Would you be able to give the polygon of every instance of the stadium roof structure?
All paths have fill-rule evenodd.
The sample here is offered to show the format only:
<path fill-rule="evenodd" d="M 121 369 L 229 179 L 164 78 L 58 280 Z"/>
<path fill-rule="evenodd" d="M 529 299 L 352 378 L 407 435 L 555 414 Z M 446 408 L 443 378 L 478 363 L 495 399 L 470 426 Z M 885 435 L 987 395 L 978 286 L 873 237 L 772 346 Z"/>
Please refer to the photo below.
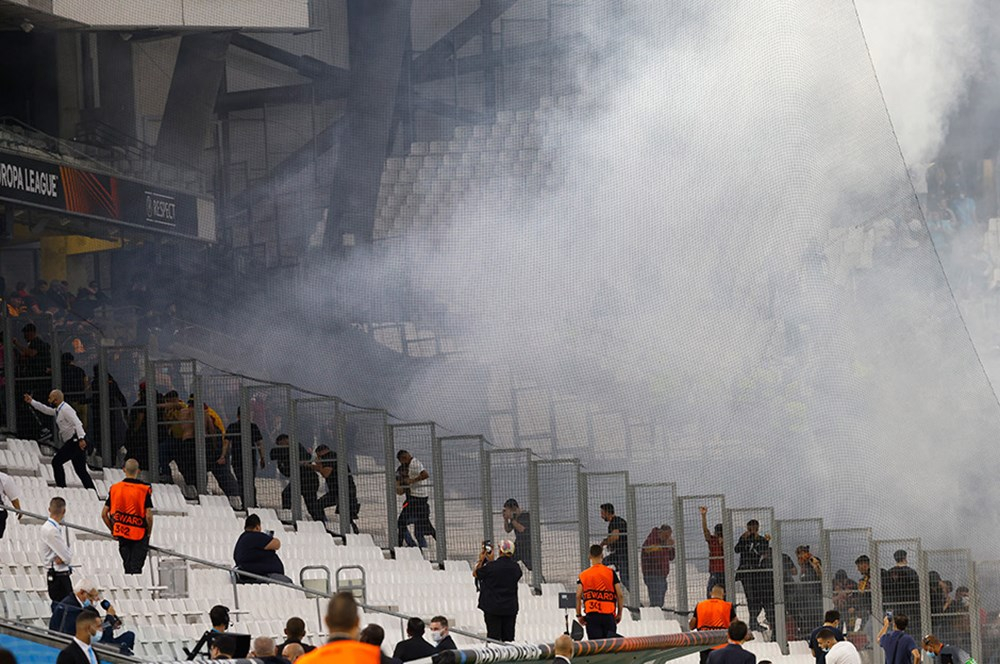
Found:
<path fill-rule="evenodd" d="M 187 0 L 160 0 L 155 3 L 138 3 L 128 0 L 112 0 L 96 3 L 85 0 L 0 0 L 0 30 L 20 29 L 29 32 L 36 26 L 51 30 L 98 30 L 172 32 L 195 32 L 207 30 L 251 30 L 261 32 L 300 32 L 310 30 L 309 0 L 246 0 L 242 2 L 191 2 Z"/>

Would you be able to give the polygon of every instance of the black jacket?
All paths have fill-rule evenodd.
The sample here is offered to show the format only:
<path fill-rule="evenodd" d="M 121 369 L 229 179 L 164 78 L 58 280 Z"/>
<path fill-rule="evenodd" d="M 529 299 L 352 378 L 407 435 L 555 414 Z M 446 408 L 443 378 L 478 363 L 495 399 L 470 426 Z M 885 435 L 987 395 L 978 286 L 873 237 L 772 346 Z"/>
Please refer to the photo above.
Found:
<path fill-rule="evenodd" d="M 487 614 L 500 615 L 516 615 L 519 609 L 518 600 L 518 583 L 522 576 L 522 571 L 519 565 L 511 557 L 501 556 L 494 561 L 485 563 L 478 571 L 477 576 L 480 590 L 478 608 Z"/>
<path fill-rule="evenodd" d="M 457 650 L 457 647 L 450 635 L 448 635 L 439 642 L 436 647 L 436 652 L 441 652 L 449 650 Z"/>
<path fill-rule="evenodd" d="M 734 644 L 728 644 L 723 648 L 711 651 L 708 660 L 708 664 L 756 664 L 756 656 L 752 653 L 743 649 L 740 645 Z"/>
<path fill-rule="evenodd" d="M 87 654 L 80 648 L 76 642 L 71 642 L 68 646 L 61 651 L 57 657 L 56 664 L 91 664 Z"/>
<path fill-rule="evenodd" d="M 393 657 L 404 663 L 410 661 L 432 656 L 436 652 L 434 646 L 429 643 L 420 636 L 416 637 L 411 637 L 398 643 L 394 649 Z"/>

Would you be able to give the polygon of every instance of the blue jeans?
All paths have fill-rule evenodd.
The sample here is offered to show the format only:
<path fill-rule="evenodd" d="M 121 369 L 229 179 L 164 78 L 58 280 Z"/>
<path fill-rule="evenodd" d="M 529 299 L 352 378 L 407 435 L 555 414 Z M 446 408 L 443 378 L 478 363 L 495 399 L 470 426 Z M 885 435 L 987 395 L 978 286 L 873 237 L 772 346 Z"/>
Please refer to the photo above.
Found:
<path fill-rule="evenodd" d="M 131 631 L 126 631 L 110 639 L 106 639 L 102 637 L 98 643 L 109 645 L 117 646 L 124 655 L 126 650 L 130 653 L 134 651 L 135 639 L 135 633 Z"/>

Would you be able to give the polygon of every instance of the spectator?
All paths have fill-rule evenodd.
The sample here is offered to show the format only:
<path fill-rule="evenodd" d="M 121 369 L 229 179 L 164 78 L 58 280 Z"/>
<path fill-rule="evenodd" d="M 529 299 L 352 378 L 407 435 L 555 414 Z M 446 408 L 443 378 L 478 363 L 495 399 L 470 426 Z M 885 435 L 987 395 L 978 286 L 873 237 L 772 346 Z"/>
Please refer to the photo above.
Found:
<path fill-rule="evenodd" d="M 725 567 L 723 543 L 723 527 L 721 523 L 715 525 L 713 531 L 709 531 L 707 523 L 707 507 L 701 505 L 699 509 L 703 534 L 708 547 L 708 559 L 709 577 L 706 590 L 706 597 L 711 596 L 712 589 L 716 586 L 720 586 L 725 590 Z"/>
<path fill-rule="evenodd" d="M 940 658 L 942 664 L 975 664 L 975 660 L 966 652 L 957 646 L 944 644 L 936 635 L 928 635 L 924 637 L 922 642 L 923 650 L 932 654 Z"/>
<path fill-rule="evenodd" d="M 86 462 L 86 453 L 87 443 L 84 428 L 75 410 L 65 401 L 61 390 L 52 390 L 48 395 L 49 406 L 34 400 L 30 394 L 24 394 L 24 401 L 37 411 L 55 417 L 56 429 L 56 437 L 61 445 L 51 461 L 56 485 L 61 488 L 66 488 L 65 474 L 63 465 L 70 460 L 77 475 L 86 489 L 92 489 L 96 492 L 96 488 L 88 472 Z"/>
<path fill-rule="evenodd" d="M 84 369 L 74 363 L 74 354 L 65 351 L 61 356 L 60 376 L 61 380 L 61 389 L 65 396 L 66 402 L 70 404 L 82 422 L 88 422 L 88 404 L 87 391 L 90 386 L 89 379 Z M 96 446 L 91 446 L 87 453 L 92 454 L 96 451 Z"/>
<path fill-rule="evenodd" d="M 846 570 L 840 569 L 835 572 L 832 583 L 833 592 L 832 599 L 835 608 L 842 612 L 846 612 L 852 615 L 856 615 L 856 601 L 858 584 L 848 577 Z"/>
<path fill-rule="evenodd" d="M 405 450 L 399 450 L 396 457 L 400 464 L 396 472 L 396 494 L 406 497 L 397 521 L 398 533 L 398 545 L 426 547 L 426 536 L 436 537 L 436 532 L 430 520 L 429 495 L 429 474 L 421 462 Z M 412 538 L 409 533 L 408 527 L 411 523 L 415 526 Z"/>
<path fill-rule="evenodd" d="M 456 645 L 450 635 L 449 630 L 449 623 L 446 617 L 438 615 L 432 618 L 430 622 L 430 627 L 431 639 L 436 646 L 436 651 L 440 652 L 448 650 L 457 650 Z"/>
<path fill-rule="evenodd" d="M 408 638 L 397 643 L 392 656 L 403 663 L 428 657 L 436 653 L 436 648 L 423 638 L 425 627 L 424 621 L 417 617 L 411 617 L 407 622 L 406 631 Z"/>
<path fill-rule="evenodd" d="M 710 664 L 756 664 L 756 656 L 741 646 L 748 639 L 749 629 L 746 623 L 734 619 L 727 628 L 727 642 L 725 646 L 711 651 L 706 662 Z"/>
<path fill-rule="evenodd" d="M 890 622 L 889 616 L 885 616 L 882 627 L 877 636 L 878 641 L 885 654 L 885 664 L 919 664 L 921 657 L 920 652 L 914 639 L 905 631 L 909 623 L 907 615 L 897 612 L 893 617 L 893 630 L 889 632 Z"/>
<path fill-rule="evenodd" d="M 290 664 L 294 664 L 297 660 L 305 654 L 305 652 L 302 645 L 296 643 L 292 643 L 287 646 L 282 655 Z"/>
<path fill-rule="evenodd" d="M 573 639 L 567 634 L 561 634 L 556 639 L 554 645 L 554 658 L 553 660 L 555 664 L 570 664 L 573 651 Z"/>
<path fill-rule="evenodd" d="M 122 558 L 125 574 L 141 574 L 146 560 L 153 523 L 152 487 L 138 478 L 140 470 L 138 461 L 134 459 L 127 459 L 123 467 L 125 478 L 109 487 L 109 495 L 102 512 L 102 519 L 119 544 L 119 552 Z"/>
<path fill-rule="evenodd" d="M 379 648 L 379 651 L 381 664 L 403 664 L 396 658 L 387 656 L 381 651 L 381 647 L 384 640 L 384 630 L 380 625 L 374 624 L 370 624 L 361 631 L 359 638 L 360 642 L 373 645 Z"/>
<path fill-rule="evenodd" d="M 32 291 L 31 294 L 41 311 L 48 313 L 56 313 L 61 307 L 57 299 L 53 295 L 50 289 L 48 282 L 44 280 L 38 280 L 35 287 Z"/>
<path fill-rule="evenodd" d="M 72 570 L 70 566 L 73 560 L 72 547 L 69 532 L 62 525 L 66 510 L 66 502 L 62 497 L 56 496 L 51 499 L 48 507 L 49 517 L 41 528 L 41 556 L 47 569 L 48 593 L 50 600 L 54 603 L 59 602 L 73 591 L 71 577 Z"/>
<path fill-rule="evenodd" d="M 827 610 L 824 616 L 824 622 L 822 626 L 815 628 L 810 636 L 808 643 L 817 664 L 824 664 L 826 656 L 826 651 L 818 640 L 820 633 L 828 632 L 833 635 L 836 641 L 843 641 L 845 638 L 840 628 L 840 620 L 841 616 L 839 612 L 835 610 Z"/>
<path fill-rule="evenodd" d="M 192 650 L 185 649 L 189 660 L 193 660 L 199 655 L 202 648 L 207 644 L 213 644 L 218 636 L 227 632 L 230 624 L 230 618 L 228 606 L 220 605 L 215 605 L 210 609 L 209 616 L 212 627 L 209 631 L 204 632 Z M 230 652 L 235 652 L 235 642 L 234 640 Z"/>
<path fill-rule="evenodd" d="M 246 492 L 244 486 L 244 463 L 242 450 L 243 434 L 242 428 L 241 409 L 237 408 L 236 420 L 227 427 L 225 433 L 230 445 L 232 465 L 238 489 L 241 496 L 246 497 Z M 266 465 L 263 444 L 263 437 L 257 423 L 250 421 L 249 426 L 249 438 L 251 446 L 250 461 L 250 501 L 247 506 L 255 504 L 255 478 L 257 467 L 264 469 Z"/>
<path fill-rule="evenodd" d="M 179 473 L 186 484 L 191 484 L 196 470 L 194 455 L 195 437 L 193 414 L 193 408 L 181 400 L 177 390 L 170 390 L 160 397 L 157 393 L 157 411 L 161 414 L 158 429 L 160 474 L 167 481 L 172 481 L 170 463 L 175 462 Z M 185 491 L 186 496 L 191 496 L 190 491 Z"/>
<path fill-rule="evenodd" d="M 523 563 L 530 572 L 532 565 L 530 513 L 521 509 L 518 503 L 514 498 L 509 498 L 503 505 L 502 515 L 504 522 L 504 533 L 514 532 L 515 555 L 514 560 Z"/>
<path fill-rule="evenodd" d="M 303 652 L 311 652 L 315 647 L 305 644 L 302 640 L 305 636 L 305 624 L 302 618 L 296 617 L 292 617 L 287 620 L 284 630 L 285 637 L 285 641 L 277 646 L 277 654 L 287 657 L 289 656 L 283 651 L 285 647 L 293 644 L 297 644 L 302 648 Z"/>
<path fill-rule="evenodd" d="M 770 534 L 760 535 L 760 525 L 758 520 L 752 519 L 746 523 L 746 529 L 737 542 L 734 550 L 740 557 L 735 577 L 743 586 L 749 614 L 749 629 L 760 630 L 759 615 L 763 609 L 768 617 L 769 624 L 773 626 L 773 607 L 768 607 L 768 598 L 773 596 L 773 573 L 769 574 L 771 558 L 770 551 Z M 770 583 L 772 587 L 770 594 L 767 587 Z"/>
<path fill-rule="evenodd" d="M 244 531 L 238 539 L 234 549 L 234 558 L 237 569 L 243 571 L 291 584 L 291 579 L 284 574 L 284 566 L 277 554 L 282 543 L 270 531 L 266 533 L 261 531 L 261 521 L 259 516 L 254 513 L 246 517 Z M 259 580 L 247 577 L 238 577 L 238 583 L 260 583 Z"/>
<path fill-rule="evenodd" d="M 909 567 L 906 550 L 901 549 L 894 552 L 893 556 L 895 565 L 883 573 L 882 595 L 885 610 L 898 614 L 914 615 L 916 622 L 913 627 L 915 633 L 920 633 L 919 616 L 919 578 L 916 571 Z"/>
<path fill-rule="evenodd" d="M 11 390 L 20 388 L 26 392 L 46 394 L 51 390 L 52 357 L 50 345 L 39 337 L 35 324 L 29 323 L 22 328 L 22 335 L 26 343 L 22 344 L 15 338 L 11 339 L 17 357 L 16 364 L 16 387 L 11 385 Z M 35 413 L 29 407 L 21 406 L 17 412 L 17 432 L 27 438 L 45 441 L 43 434 L 45 429 Z"/>
<path fill-rule="evenodd" d="M 725 601 L 725 588 L 718 585 L 712 588 L 711 597 L 698 603 L 695 608 L 694 614 L 689 621 L 689 629 L 701 631 L 721 630 L 727 629 L 736 618 L 735 609 L 732 603 Z M 710 654 L 711 650 L 703 650 L 700 654 L 702 664 L 706 663 Z M 724 643 L 712 649 L 716 650 L 726 647 Z"/>
<path fill-rule="evenodd" d="M 603 547 L 598 544 L 591 546 L 589 551 L 590 567 L 580 573 L 577 581 L 576 598 L 576 615 L 578 622 L 586 628 L 587 636 L 590 640 L 609 638 L 616 635 L 617 625 L 621 620 L 623 608 L 623 588 L 617 573 L 602 562 Z"/>
<path fill-rule="evenodd" d="M 472 575 L 477 579 L 479 591 L 478 608 L 483 612 L 488 638 L 505 642 L 513 641 L 515 637 L 516 621 L 519 609 L 517 589 L 522 573 L 520 566 L 513 559 L 515 547 L 512 541 L 502 540 L 499 545 L 500 556 L 494 561 L 492 552 L 484 546 Z"/>
<path fill-rule="evenodd" d="M 252 650 L 248 657 L 259 659 L 263 664 L 287 664 L 288 660 L 276 653 L 276 648 L 274 638 L 267 636 L 259 636 L 254 639 Z"/>
<path fill-rule="evenodd" d="M 129 455 L 139 460 L 141 465 L 149 468 L 151 472 L 154 468 L 153 463 L 157 464 L 158 476 L 154 475 L 158 480 L 168 474 L 159 460 L 150 460 L 149 455 L 149 440 L 146 416 L 146 382 L 140 382 L 139 387 L 138 397 L 128 411 L 125 435 L 125 444 Z M 160 437 L 160 444 L 161 448 L 166 445 L 165 437 Z M 163 457 L 163 449 L 160 449 L 160 456 Z"/>
<path fill-rule="evenodd" d="M 837 637 L 837 631 L 827 628 L 822 628 L 816 635 L 816 640 L 819 652 L 824 654 L 827 664 L 861 664 L 861 658 L 854 644 L 849 641 Z"/>
<path fill-rule="evenodd" d="M 823 613 L 822 580 L 822 563 L 820 559 L 811 554 L 809 545 L 799 545 L 795 551 L 800 570 L 799 585 L 796 595 L 797 603 L 796 620 L 800 634 L 804 637 L 804 630 L 817 623 L 821 620 Z"/>
<path fill-rule="evenodd" d="M 607 529 L 608 535 L 601 543 L 608 551 L 604 564 L 615 568 L 621 581 L 622 585 L 625 589 L 629 589 L 629 569 L 627 523 L 625 519 L 615 514 L 615 506 L 610 503 L 605 503 L 599 506 L 601 519 L 608 523 Z"/>
<path fill-rule="evenodd" d="M 331 640 L 325 645 L 303 656 L 298 660 L 299 664 L 325 664 L 329 662 L 350 662 L 354 664 L 380 664 L 381 650 L 376 646 L 358 641 L 360 630 L 357 602 L 350 592 L 340 592 L 330 600 L 325 619 Z"/>
<path fill-rule="evenodd" d="M 339 498 L 339 488 L 338 461 L 336 453 L 326 445 L 320 445 L 316 447 L 316 460 L 311 468 L 326 480 L 326 493 L 319 501 L 319 507 L 325 518 L 325 508 L 332 506 L 337 506 L 336 513 L 340 515 Z M 356 522 L 360 511 L 360 503 L 357 496 L 357 487 L 351 469 L 347 465 L 348 498 L 350 505 L 350 523 L 352 531 L 356 534 L 360 532 Z"/>
<path fill-rule="evenodd" d="M 72 642 L 63 649 L 57 657 L 56 664 L 94 664 L 99 661 L 92 647 L 92 641 L 98 632 L 100 621 L 99 615 L 91 609 L 86 609 L 78 613 L 75 622 L 75 634 Z"/>
<path fill-rule="evenodd" d="M 17 509 L 21 509 L 20 496 L 19 488 L 10 475 L 0 472 L 0 506 L 8 504 Z M 0 539 L 2 539 L 5 533 L 8 516 L 8 511 L 5 509 L 0 509 Z M 23 515 L 17 514 L 18 521 Z"/>
<path fill-rule="evenodd" d="M 860 615 L 865 617 L 869 615 L 871 611 L 871 581 L 870 558 L 866 555 L 859 555 L 855 561 L 855 565 L 860 575 L 857 585 L 857 589 L 855 605 L 856 610 Z"/>
<path fill-rule="evenodd" d="M 98 604 L 106 610 L 107 614 L 99 627 L 99 640 L 102 644 L 117 647 L 123 655 L 131 655 L 134 648 L 135 633 L 127 630 L 116 637 L 113 632 L 123 624 L 113 606 L 107 601 L 102 602 L 95 583 L 88 579 L 83 579 L 77 585 L 76 591 L 69 594 L 53 606 L 53 611 L 49 624 L 50 630 L 69 634 L 73 633 L 78 615 L 86 609 L 97 614 Z"/>
<path fill-rule="evenodd" d="M 220 488 L 226 496 L 230 498 L 239 496 L 239 489 L 229 463 L 229 442 L 225 434 L 226 428 L 220 415 L 207 404 L 203 403 L 206 450 L 206 466 L 210 474 L 214 476 Z M 188 403 L 193 407 L 193 398 Z"/>
<path fill-rule="evenodd" d="M 143 468 L 149 468 L 148 457 L 145 448 L 133 450 L 129 449 L 127 434 L 127 420 L 128 403 L 115 378 L 109 373 L 107 377 L 107 390 L 109 403 L 108 407 L 110 431 L 111 450 L 116 451 L 124 446 L 129 456 L 137 459 Z M 93 367 L 93 378 L 91 382 L 91 395 L 89 400 L 91 417 L 90 429 L 92 438 L 96 441 L 102 441 L 102 425 L 100 416 L 102 405 L 100 390 L 100 374 L 99 367 L 96 363 Z M 93 445 L 95 452 L 98 445 Z"/>
<path fill-rule="evenodd" d="M 305 502 L 308 512 L 314 521 L 325 521 L 325 516 L 319 506 L 319 501 L 317 495 L 319 484 L 318 475 L 311 470 L 312 463 L 310 453 L 302 446 L 298 444 L 299 460 L 300 495 Z M 281 474 L 290 480 L 283 490 L 281 498 L 283 509 L 291 509 L 291 458 L 290 437 L 286 434 L 279 434 L 276 439 L 275 446 L 270 452 L 271 461 L 275 461 Z"/>
<path fill-rule="evenodd" d="M 223 634 L 212 639 L 209 651 L 212 660 L 219 660 L 234 659 L 237 645 L 236 639 L 228 634 Z"/>
<path fill-rule="evenodd" d="M 670 562 L 674 560 L 676 555 L 675 542 L 672 536 L 672 528 L 668 525 L 664 524 L 652 529 L 642 545 L 641 551 L 640 564 L 644 582 L 648 590 L 650 605 L 654 607 L 662 607 L 668 586 L 667 578 L 670 570 Z"/>

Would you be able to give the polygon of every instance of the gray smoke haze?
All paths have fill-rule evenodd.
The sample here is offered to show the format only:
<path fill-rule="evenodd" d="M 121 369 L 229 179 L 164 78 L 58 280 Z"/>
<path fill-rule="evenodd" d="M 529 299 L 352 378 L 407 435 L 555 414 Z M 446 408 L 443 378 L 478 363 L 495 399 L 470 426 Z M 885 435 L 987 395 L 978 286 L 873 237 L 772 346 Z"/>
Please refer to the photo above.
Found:
<path fill-rule="evenodd" d="M 682 494 L 723 492 L 731 506 L 774 505 L 779 518 L 824 516 L 828 527 L 872 526 L 877 537 L 921 536 L 930 546 L 970 546 L 982 554 L 1000 532 L 996 518 L 978 506 L 993 500 L 994 442 L 1000 431 L 998 407 L 968 339 L 920 216 L 850 2 L 686 3 L 632 2 L 623 23 L 596 22 L 584 34 L 608 56 L 571 73 L 581 92 L 570 109 L 552 109 L 541 120 L 547 153 L 554 154 L 554 172 L 540 190 L 523 187 L 523 177 L 473 184 L 451 216 L 396 242 L 314 273 L 314 289 L 297 295 L 302 310 L 365 312 L 380 298 L 399 297 L 395 310 L 408 307 L 457 339 L 462 352 L 423 364 L 407 382 L 383 386 L 393 413 L 437 421 L 454 430 L 484 431 L 498 445 L 510 444 L 511 388 L 539 387 L 518 409 L 547 421 L 550 395 L 561 404 L 558 450 L 538 442 L 539 453 L 589 452 L 588 469 L 627 468 L 633 481 L 676 481 Z M 977 52 L 974 44 L 951 48 L 970 27 L 975 3 L 904 3 L 867 1 L 859 10 L 904 152 L 910 160 L 930 160 L 943 141 L 948 115 L 959 101 Z M 584 413 L 655 427 L 655 437 L 633 438 L 626 456 L 623 432 L 607 424 L 593 440 L 585 438 Z M 323 373 L 298 357 L 294 379 L 324 389 L 350 390 L 349 371 Z M 296 329 L 296 344 L 337 344 Z"/>

